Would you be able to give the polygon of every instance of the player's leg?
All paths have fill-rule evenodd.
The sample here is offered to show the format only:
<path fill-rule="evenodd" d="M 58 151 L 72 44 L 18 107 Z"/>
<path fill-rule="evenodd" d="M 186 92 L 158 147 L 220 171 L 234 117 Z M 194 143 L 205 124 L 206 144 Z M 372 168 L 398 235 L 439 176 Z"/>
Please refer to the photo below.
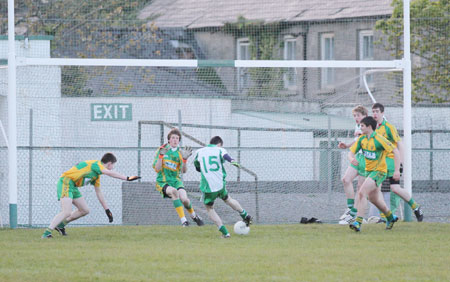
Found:
<path fill-rule="evenodd" d="M 60 199 L 61 207 L 61 212 L 56 215 L 52 220 L 49 226 L 44 232 L 42 236 L 42 238 L 51 238 L 52 236 L 52 232 L 58 224 L 70 215 L 72 211 L 72 199 L 68 197 L 65 197 Z"/>
<path fill-rule="evenodd" d="M 203 193 L 203 202 L 205 206 L 208 216 L 216 225 L 223 238 L 229 238 L 230 234 L 220 218 L 213 207 L 215 199 L 217 198 L 219 193 L 218 192 L 214 192 L 212 193 Z"/>
<path fill-rule="evenodd" d="M 220 193 L 219 197 L 229 206 L 234 210 L 238 212 L 241 217 L 248 227 L 251 223 L 252 225 L 253 218 L 248 214 L 246 210 L 242 208 L 242 207 L 238 201 L 230 197 L 225 187 L 220 191 Z"/>
<path fill-rule="evenodd" d="M 369 200 L 381 211 L 386 215 L 386 229 L 392 229 L 394 223 L 398 221 L 398 217 L 392 213 L 388 206 L 387 206 L 383 195 L 381 191 L 381 189 L 378 189 L 369 194 Z"/>
<path fill-rule="evenodd" d="M 399 183 L 395 183 L 390 185 L 391 191 L 397 195 L 405 201 L 411 208 L 414 212 L 416 217 L 419 222 L 423 221 L 423 213 L 420 207 L 406 190 L 401 187 Z M 392 203 L 392 199 L 391 197 L 391 201 Z M 392 211 L 393 213 L 396 211 Z"/>
<path fill-rule="evenodd" d="M 349 226 L 352 229 L 357 232 L 360 231 L 362 223 L 363 223 L 363 218 L 367 205 L 367 196 L 373 188 L 373 182 L 369 177 L 362 183 L 361 188 L 357 191 L 356 196 L 356 204 L 353 210 L 356 211 L 356 217 L 355 221 L 351 222 Z"/>
<path fill-rule="evenodd" d="M 189 199 L 187 195 L 187 193 L 183 187 L 177 188 L 180 199 L 184 206 L 188 211 L 193 221 L 194 220 L 197 224 L 199 226 L 205 225 L 204 224 L 204 223 L 200 216 L 197 215 L 193 208 Z"/>
<path fill-rule="evenodd" d="M 58 224 L 55 228 L 56 232 L 57 230 L 61 235 L 66 236 L 67 234 L 65 228 L 65 227 L 68 223 L 73 221 L 88 214 L 89 214 L 89 208 L 86 201 L 84 197 L 81 196 L 81 193 L 77 192 L 79 193 L 75 196 L 75 192 L 74 194 L 73 205 L 75 205 L 77 209 L 78 210 L 72 211 L 72 212 L 70 216 L 66 218 Z"/>
<path fill-rule="evenodd" d="M 358 172 L 357 167 L 356 169 L 354 165 L 350 165 L 347 169 L 342 180 L 343 185 L 347 200 L 347 208 L 343 215 L 340 218 L 340 220 L 344 221 L 344 224 L 348 224 L 345 220 L 350 214 L 351 209 L 354 207 L 355 198 L 355 194 L 354 190 L 353 183 L 354 178 L 358 176 Z"/>
<path fill-rule="evenodd" d="M 189 225 L 189 223 L 186 218 L 185 215 L 182 202 L 180 201 L 178 190 L 173 187 L 172 187 L 167 184 L 166 184 L 161 188 L 161 192 L 163 196 L 164 197 L 171 198 L 176 211 L 179 217 L 183 227 L 185 227 Z M 157 183 L 157 188 L 158 190 L 158 186 L 160 187 Z"/>

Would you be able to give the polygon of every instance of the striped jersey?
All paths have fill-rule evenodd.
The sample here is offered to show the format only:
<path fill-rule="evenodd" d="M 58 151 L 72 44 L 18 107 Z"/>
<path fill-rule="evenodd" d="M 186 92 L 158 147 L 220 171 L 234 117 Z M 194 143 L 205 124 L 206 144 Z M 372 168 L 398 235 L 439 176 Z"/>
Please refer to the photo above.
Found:
<path fill-rule="evenodd" d="M 399 135 L 395 126 L 383 119 L 382 123 L 377 126 L 376 132 L 384 137 L 389 141 L 391 142 L 395 149 L 396 147 L 397 149 L 397 144 L 401 139 Z M 392 152 L 387 155 L 387 157 L 392 158 L 394 158 L 394 154 Z"/>
<path fill-rule="evenodd" d="M 70 169 L 62 174 L 61 177 L 65 177 L 71 179 L 75 183 L 75 187 L 79 187 L 84 186 L 90 184 L 94 185 L 96 187 L 100 187 L 100 176 L 102 173 L 103 168 L 104 170 L 104 165 L 98 160 L 88 160 L 79 163 L 74 166 Z"/>
<path fill-rule="evenodd" d="M 349 149 L 355 154 L 361 149 L 362 149 L 366 164 L 365 171 L 378 171 L 382 172 L 387 173 L 387 167 L 385 159 L 387 154 L 392 152 L 395 148 L 388 140 L 376 132 L 374 131 L 369 137 L 366 135 L 361 135 L 358 139 Z"/>
<path fill-rule="evenodd" d="M 165 183 L 170 182 L 177 180 L 181 181 L 180 175 L 181 171 L 182 161 L 182 156 L 179 147 L 172 149 L 168 143 L 166 147 L 168 146 L 169 150 L 164 156 L 161 170 L 159 171 L 157 177 L 156 181 Z M 160 149 L 158 149 L 156 153 L 155 158 L 153 164 L 153 168 L 157 171 L 155 167 L 158 160 L 159 153 Z"/>
<path fill-rule="evenodd" d="M 224 165 L 225 160 L 224 157 L 228 152 L 223 148 L 211 144 L 199 150 L 196 153 L 194 160 L 194 165 L 196 166 L 197 170 L 200 169 L 201 175 L 200 190 L 204 193 L 209 193 L 216 192 L 221 190 L 225 187 L 226 181 L 226 171 Z"/>

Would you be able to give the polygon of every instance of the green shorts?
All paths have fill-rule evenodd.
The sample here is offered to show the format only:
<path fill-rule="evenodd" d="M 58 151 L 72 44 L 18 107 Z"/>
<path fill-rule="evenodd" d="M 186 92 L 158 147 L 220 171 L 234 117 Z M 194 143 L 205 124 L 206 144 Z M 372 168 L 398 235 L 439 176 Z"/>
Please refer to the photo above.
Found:
<path fill-rule="evenodd" d="M 394 159 L 386 157 L 385 160 L 386 160 L 387 168 L 387 175 L 388 179 L 389 177 L 393 177 L 393 176 L 395 169 L 395 163 Z"/>
<path fill-rule="evenodd" d="M 350 163 L 350 166 L 357 170 L 358 174 L 359 175 L 364 177 L 366 176 L 365 165 L 365 158 L 363 154 L 359 153 L 357 153 L 355 157 L 359 164 L 356 166 Z"/>
<path fill-rule="evenodd" d="M 385 179 L 386 179 L 387 175 L 386 173 L 377 171 L 370 171 L 368 172 L 367 173 L 367 177 L 369 177 L 375 181 L 378 188 L 382 183 Z"/>
<path fill-rule="evenodd" d="M 156 184 L 156 190 L 160 193 L 163 198 L 170 198 L 166 193 L 166 189 L 169 185 L 170 186 L 178 190 L 180 189 L 184 189 L 184 185 L 182 181 L 180 180 L 175 180 L 173 181 L 165 182 L 161 182 L 157 181 Z"/>
<path fill-rule="evenodd" d="M 75 183 L 69 178 L 65 177 L 61 177 L 58 182 L 57 185 L 57 191 L 58 201 L 62 198 L 67 197 L 72 199 L 76 199 L 82 197 L 82 195 L 77 187 L 75 187 Z"/>
<path fill-rule="evenodd" d="M 228 192 L 225 187 L 219 191 L 208 193 L 202 193 L 203 195 L 202 194 L 203 203 L 206 205 L 212 206 L 217 198 L 219 198 L 223 200 L 226 200 L 228 197 Z"/>

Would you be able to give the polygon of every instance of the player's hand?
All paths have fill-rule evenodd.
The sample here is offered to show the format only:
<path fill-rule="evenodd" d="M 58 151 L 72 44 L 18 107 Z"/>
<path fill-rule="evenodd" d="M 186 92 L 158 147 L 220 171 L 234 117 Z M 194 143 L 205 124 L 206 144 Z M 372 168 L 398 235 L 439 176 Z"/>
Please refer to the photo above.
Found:
<path fill-rule="evenodd" d="M 106 211 L 105 209 L 106 216 L 107 214 L 110 223 L 113 222 L 113 216 L 111 211 L 109 210 L 111 209 L 107 209 Z"/>
<path fill-rule="evenodd" d="M 167 144 L 162 145 L 159 149 L 159 155 L 162 156 L 163 156 L 168 152 L 169 148 L 167 148 Z"/>
<path fill-rule="evenodd" d="M 399 179 L 400 181 L 400 171 L 398 170 L 396 171 L 395 171 L 393 175 L 393 179 L 398 181 Z"/>
<path fill-rule="evenodd" d="M 142 178 L 138 176 L 127 176 L 127 181 L 134 181 Z"/>
<path fill-rule="evenodd" d="M 339 142 L 338 147 L 338 148 L 342 149 L 346 149 L 347 147 L 345 143 L 341 142 Z"/>
<path fill-rule="evenodd" d="M 238 168 L 241 168 L 241 166 L 238 162 L 234 161 L 232 161 L 231 164 L 232 165 Z"/>
<path fill-rule="evenodd" d="M 192 155 L 192 148 L 189 146 L 185 146 L 184 149 L 181 150 L 182 157 L 185 161 L 186 160 Z"/>
<path fill-rule="evenodd" d="M 359 164 L 359 163 L 354 157 L 353 160 L 352 159 L 351 164 L 355 165 L 356 166 L 360 165 Z"/>

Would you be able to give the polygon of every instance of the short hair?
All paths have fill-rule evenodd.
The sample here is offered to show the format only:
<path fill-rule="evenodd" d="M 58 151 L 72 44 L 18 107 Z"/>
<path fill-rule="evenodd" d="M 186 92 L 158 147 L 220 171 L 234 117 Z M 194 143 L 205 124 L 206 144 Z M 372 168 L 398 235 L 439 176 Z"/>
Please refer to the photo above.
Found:
<path fill-rule="evenodd" d="M 352 113 L 353 113 L 357 112 L 362 114 L 364 116 L 368 116 L 368 112 L 367 108 L 362 105 L 359 105 L 357 106 L 352 109 Z"/>
<path fill-rule="evenodd" d="M 114 163 L 118 162 L 117 161 L 117 160 L 114 154 L 110 153 L 105 153 L 107 154 L 104 154 L 101 160 L 102 163 L 105 164 L 109 162 Z"/>
<path fill-rule="evenodd" d="M 377 126 L 377 123 L 375 119 L 371 116 L 366 116 L 368 117 L 363 118 L 360 123 L 362 123 L 367 126 L 371 126 L 373 131 L 374 130 L 375 130 Z"/>
<path fill-rule="evenodd" d="M 212 144 L 216 145 L 221 144 L 223 145 L 223 141 L 221 137 L 219 136 L 215 136 L 211 138 L 210 143 L 211 144 Z"/>
<path fill-rule="evenodd" d="M 182 138 L 181 132 L 176 128 L 174 128 L 170 130 L 167 136 L 167 138 L 169 141 L 172 135 L 178 135 L 179 137 L 180 142 L 181 140 L 181 136 Z"/>
<path fill-rule="evenodd" d="M 372 110 L 375 109 L 379 109 L 381 113 L 384 113 L 384 106 L 380 103 L 375 103 L 374 105 L 373 103 Z"/>

